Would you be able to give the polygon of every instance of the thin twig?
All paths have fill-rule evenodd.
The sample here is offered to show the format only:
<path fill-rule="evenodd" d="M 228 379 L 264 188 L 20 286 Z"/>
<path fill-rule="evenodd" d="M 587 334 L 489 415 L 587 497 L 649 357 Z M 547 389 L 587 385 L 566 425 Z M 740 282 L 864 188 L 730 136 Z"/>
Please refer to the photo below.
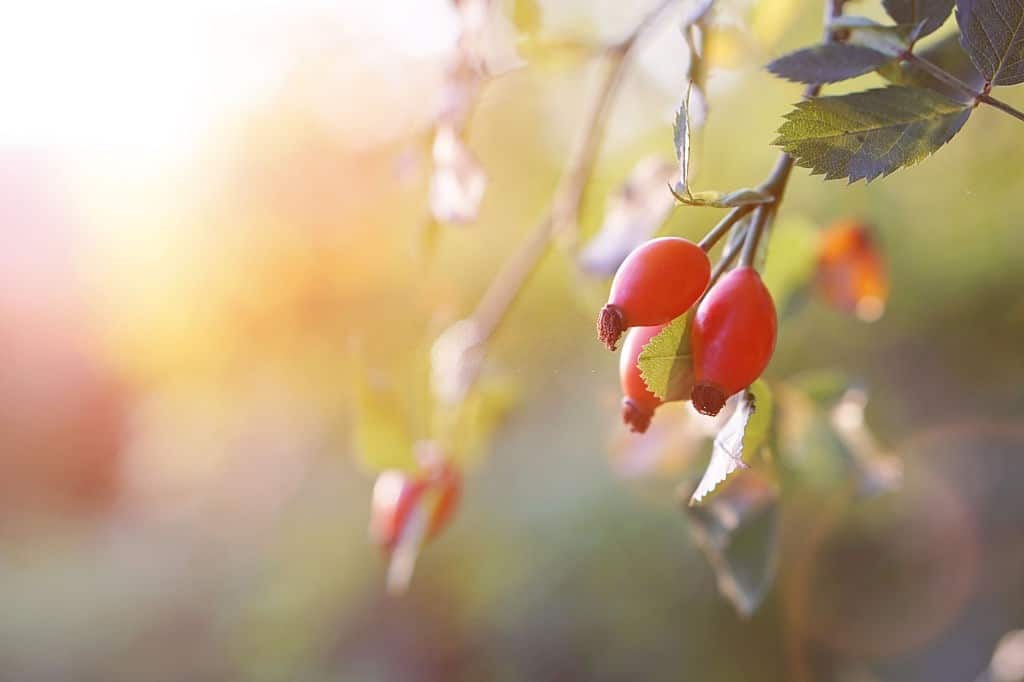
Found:
<path fill-rule="evenodd" d="M 982 93 L 976 97 L 977 101 L 990 105 L 1020 120 L 1024 121 L 1024 112 L 1017 109 L 1000 100 L 997 99 L 986 93 Z"/>
<path fill-rule="evenodd" d="M 711 250 L 723 236 L 729 232 L 737 222 L 751 212 L 756 207 L 753 205 L 743 205 L 732 210 L 717 224 L 711 229 L 699 243 L 698 246 L 705 251 Z"/>
<path fill-rule="evenodd" d="M 606 51 L 607 67 L 601 84 L 591 101 L 578 143 L 572 154 L 550 204 L 520 247 L 504 264 L 490 284 L 471 316 L 477 328 L 479 344 L 483 349 L 497 331 L 526 282 L 536 268 L 554 236 L 574 229 L 586 186 L 592 174 L 603 135 L 604 124 L 619 90 L 632 53 L 640 38 L 675 0 L 660 0 L 621 42 L 615 44 Z M 479 362 L 476 371 L 468 377 L 467 386 L 475 383 L 479 369 Z"/>
<path fill-rule="evenodd" d="M 977 102 L 988 104 L 1024 122 L 1024 113 L 999 99 L 992 97 L 987 90 L 980 91 L 955 76 L 939 66 L 928 60 L 912 53 L 907 53 L 904 57 L 907 61 L 917 66 L 938 80 L 960 90 L 966 95 L 970 96 Z"/>
<path fill-rule="evenodd" d="M 745 229 L 742 263 L 748 266 L 753 266 L 759 244 L 766 226 L 771 222 L 782 200 L 794 163 L 794 158 L 787 153 L 782 153 L 778 159 L 768 177 L 758 188 L 775 199 L 771 204 L 759 206 L 751 222 Z M 843 0 L 827 0 L 825 4 L 824 29 L 823 41 L 830 42 L 834 39 L 828 27 L 838 17 L 842 10 Z M 724 271 L 735 257 L 739 248 L 722 255 L 724 256 L 714 271 Z M 821 88 L 821 84 L 813 84 L 806 87 L 803 94 L 806 99 L 817 96 Z M 712 282 L 717 280 L 716 276 Z"/>

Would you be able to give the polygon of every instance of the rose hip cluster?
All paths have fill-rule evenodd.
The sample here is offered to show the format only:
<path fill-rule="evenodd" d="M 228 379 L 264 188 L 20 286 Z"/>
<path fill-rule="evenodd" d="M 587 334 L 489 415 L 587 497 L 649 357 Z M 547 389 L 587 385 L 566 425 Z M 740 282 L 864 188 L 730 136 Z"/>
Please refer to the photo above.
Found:
<path fill-rule="evenodd" d="M 648 390 L 636 363 L 641 351 L 667 324 L 696 305 L 690 324 L 690 341 L 692 353 L 692 385 L 674 386 L 666 397 L 667 401 L 691 399 L 695 408 L 705 415 L 717 415 L 729 397 L 746 388 L 760 376 L 769 362 L 775 346 L 777 326 L 775 306 L 757 271 L 752 267 L 740 266 L 727 273 L 708 289 L 711 271 L 708 256 L 700 246 L 683 238 L 665 237 L 649 241 L 635 249 L 622 263 L 614 277 L 608 302 L 601 311 L 597 325 L 600 340 L 613 350 L 623 333 L 628 329 L 620 360 L 620 378 L 623 394 L 622 420 L 636 432 L 646 432 L 654 411 L 663 401 Z"/>

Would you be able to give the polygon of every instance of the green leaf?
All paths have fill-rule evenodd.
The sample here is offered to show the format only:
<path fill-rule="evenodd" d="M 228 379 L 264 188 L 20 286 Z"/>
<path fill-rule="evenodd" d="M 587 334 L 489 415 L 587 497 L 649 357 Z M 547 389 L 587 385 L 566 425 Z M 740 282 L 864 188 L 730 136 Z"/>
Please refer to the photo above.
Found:
<path fill-rule="evenodd" d="M 981 91 L 984 80 L 960 45 L 958 34 L 951 34 L 919 51 L 915 50 L 916 54 L 955 76 L 975 90 Z M 974 98 L 962 90 L 936 78 L 912 61 L 893 61 L 879 69 L 879 75 L 896 84 L 931 88 L 959 101 L 970 101 Z"/>
<path fill-rule="evenodd" d="M 774 581 L 778 561 L 779 543 L 780 497 L 778 485 L 770 475 L 754 470 L 745 470 L 736 476 L 708 503 L 699 507 L 687 507 L 686 511 L 691 532 L 715 572 L 719 590 L 733 605 L 741 616 L 748 617 L 752 615 L 769 591 Z"/>
<path fill-rule="evenodd" d="M 895 58 L 899 56 L 909 49 L 920 36 L 923 23 L 913 24 L 882 25 L 864 17 L 854 16 L 842 16 L 830 22 L 829 28 L 834 34 L 843 36 L 843 42 L 869 48 Z"/>
<path fill-rule="evenodd" d="M 759 380 L 747 390 L 740 394 L 736 409 L 714 439 L 711 457 L 702 478 L 690 499 L 690 505 L 699 503 L 733 472 L 748 467 L 743 458 L 745 452 L 750 459 L 767 440 L 771 428 L 773 412 L 773 401 L 767 385 Z"/>
<path fill-rule="evenodd" d="M 768 64 L 766 68 L 775 75 L 794 82 L 809 84 L 820 83 L 833 83 L 865 74 L 873 71 L 892 60 L 892 57 L 868 47 L 845 43 L 829 43 L 799 50 L 783 56 Z"/>
<path fill-rule="evenodd" d="M 899 23 L 915 25 L 923 23 L 920 36 L 924 36 L 932 33 L 943 25 L 953 9 L 954 0 L 882 0 L 886 11 L 893 20 Z"/>
<path fill-rule="evenodd" d="M 957 0 L 957 19 L 961 33 L 961 44 L 983 76 L 993 85 L 1011 85 L 1024 82 L 1024 3 L 1019 0 Z"/>
<path fill-rule="evenodd" d="M 401 408 L 400 396 L 390 387 L 379 381 L 373 381 L 364 368 L 360 367 L 357 371 L 355 390 L 355 408 L 356 416 L 353 432 L 353 447 L 360 466 L 370 472 L 378 472 L 390 469 L 412 470 L 416 465 L 413 450 L 413 443 L 405 413 Z"/>
<path fill-rule="evenodd" d="M 770 203 L 775 200 L 772 196 L 757 190 L 745 188 L 728 192 L 712 191 L 703 191 L 681 194 L 677 193 L 677 187 L 670 189 L 676 198 L 685 205 L 706 207 L 725 208 L 733 208 L 745 205 L 752 205 Z"/>
<path fill-rule="evenodd" d="M 972 108 L 928 89 L 891 86 L 846 95 L 814 98 L 800 103 L 788 114 L 774 143 L 795 158 L 797 165 L 811 169 L 812 174 L 824 174 L 826 180 L 847 177 L 851 183 L 864 178 L 868 181 L 921 161 L 951 139 L 965 123 Z"/>
<path fill-rule="evenodd" d="M 646 344 L 638 357 L 637 364 L 647 388 L 655 395 L 664 401 L 668 395 L 689 395 L 693 380 L 693 361 L 690 343 L 690 312 L 686 312 L 672 321 Z"/>

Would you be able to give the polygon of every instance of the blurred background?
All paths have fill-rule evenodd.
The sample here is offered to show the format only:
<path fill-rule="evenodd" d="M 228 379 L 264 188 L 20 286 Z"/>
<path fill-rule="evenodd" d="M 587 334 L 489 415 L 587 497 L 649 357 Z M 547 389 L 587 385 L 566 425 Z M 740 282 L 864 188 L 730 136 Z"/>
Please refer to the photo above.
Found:
<path fill-rule="evenodd" d="M 488 401 L 443 422 L 447 439 L 463 439 L 464 492 L 450 526 L 425 548 L 404 596 L 385 592 L 386 557 L 367 537 L 372 483 L 379 468 L 411 462 L 403 441 L 437 437 L 439 401 L 428 385 L 433 340 L 474 308 L 491 279 L 545 211 L 602 73 L 597 48 L 623 38 L 650 8 L 611 0 L 470 3 L 445 0 L 229 0 L 45 2 L 6 4 L 0 29 L 0 600 L 0 680 L 791 680 L 971 682 L 1024 679 L 1024 607 L 1024 310 L 1020 258 L 1023 128 L 999 112 L 978 109 L 962 133 L 932 159 L 868 186 L 822 181 L 797 168 L 782 210 L 766 273 L 838 218 L 868 222 L 889 269 L 885 315 L 869 324 L 803 287 L 787 305 L 768 382 L 776 388 L 778 473 L 737 488 L 739 517 L 683 511 L 677 485 L 691 485 L 709 451 L 707 425 L 678 406 L 666 407 L 645 437 L 627 435 L 618 417 L 617 359 L 595 342 L 593 326 L 611 271 L 579 256 L 612 212 L 612 197 L 641 159 L 673 159 L 671 123 L 691 69 L 679 24 L 687 5 L 673 6 L 644 37 L 618 93 L 581 210 L 578 240 L 552 245 L 490 343 L 480 385 Z M 820 36 L 820 7 L 810 0 L 722 1 L 706 30 L 706 120 L 695 137 L 696 185 L 725 190 L 759 183 L 776 159 L 774 132 L 801 90 L 764 72 L 763 64 Z M 683 207 L 649 228 L 697 239 L 722 215 L 715 209 Z M 865 0 L 848 9 L 882 19 L 881 7 Z M 1024 93 L 1007 88 L 1005 100 L 1022 107 Z M 845 88 L 883 84 L 873 74 Z M 930 42 L 956 32 L 952 19 Z"/>

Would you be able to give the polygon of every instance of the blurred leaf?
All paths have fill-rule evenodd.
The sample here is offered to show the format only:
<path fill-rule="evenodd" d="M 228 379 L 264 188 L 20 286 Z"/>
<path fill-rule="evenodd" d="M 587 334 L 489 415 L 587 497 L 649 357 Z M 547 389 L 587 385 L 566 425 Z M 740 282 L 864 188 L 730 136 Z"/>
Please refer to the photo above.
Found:
<path fill-rule="evenodd" d="M 542 22 L 542 13 L 537 0 L 512 0 L 511 17 L 514 26 L 519 33 L 525 35 L 532 35 L 537 33 L 540 29 Z"/>
<path fill-rule="evenodd" d="M 951 34 L 921 50 L 914 50 L 918 56 L 929 61 L 955 76 L 976 90 L 981 90 L 984 80 L 960 45 L 958 34 Z M 974 98 L 962 90 L 937 79 L 912 61 L 891 61 L 879 70 L 880 75 L 896 84 L 931 88 L 959 101 L 969 101 Z"/>
<path fill-rule="evenodd" d="M 622 186 L 608 198 L 603 222 L 597 235 L 587 244 L 578 257 L 581 268 L 592 276 L 610 277 L 630 252 L 653 235 L 665 221 L 674 204 L 673 197 L 666 187 L 675 173 L 675 166 L 659 157 L 648 157 L 638 162 Z"/>
<path fill-rule="evenodd" d="M 942 26 L 952 11 L 954 0 L 882 0 L 886 11 L 892 19 L 898 23 L 914 25 L 923 23 L 920 36 L 928 35 Z"/>
<path fill-rule="evenodd" d="M 747 469 L 732 478 L 715 497 L 699 507 L 688 506 L 686 512 L 692 534 L 707 557 L 716 575 L 719 591 L 731 602 L 741 616 L 748 617 L 757 609 L 770 589 L 775 577 L 779 546 L 779 489 L 774 479 L 764 472 Z"/>
<path fill-rule="evenodd" d="M 864 17 L 854 16 L 842 16 L 829 23 L 829 30 L 844 36 L 843 42 L 869 48 L 892 57 L 897 57 L 909 49 L 919 37 L 923 23 L 915 24 L 882 25 Z"/>
<path fill-rule="evenodd" d="M 858 389 L 849 389 L 830 412 L 830 419 L 834 430 L 843 446 L 856 486 L 857 493 L 862 496 L 872 496 L 896 490 L 902 485 L 903 462 L 896 457 L 882 451 L 874 436 L 864 422 L 864 411 L 867 401 L 866 393 Z"/>
<path fill-rule="evenodd" d="M 456 406 L 439 406 L 435 418 L 435 433 L 449 459 L 462 468 L 486 453 L 494 433 L 521 398 L 521 387 L 513 379 L 506 377 L 483 377 L 471 392 Z"/>
<path fill-rule="evenodd" d="M 766 68 L 773 74 L 791 81 L 808 84 L 837 82 L 865 74 L 873 71 L 893 59 L 889 56 L 868 47 L 845 43 L 829 43 L 799 50 L 783 56 L 768 64 Z"/>
<path fill-rule="evenodd" d="M 795 294 L 809 285 L 813 276 L 817 254 L 815 246 L 817 234 L 812 224 L 804 218 L 787 213 L 773 225 L 767 248 L 769 256 L 763 276 L 765 284 L 771 293 L 778 310 L 782 313 Z"/>
<path fill-rule="evenodd" d="M 1016 0 L 956 0 L 957 19 L 961 32 L 961 44 L 985 79 L 994 85 L 1013 85 L 1024 81 L 1024 4 Z"/>
<path fill-rule="evenodd" d="M 820 407 L 829 407 L 835 404 L 847 390 L 851 383 L 849 377 L 837 370 L 806 370 L 787 379 L 788 385 L 799 390 L 808 398 Z"/>
<path fill-rule="evenodd" d="M 753 456 L 766 440 L 771 426 L 773 407 L 770 391 L 765 383 L 759 380 L 739 395 L 735 410 L 714 440 L 711 457 L 704 475 L 690 498 L 690 505 L 699 503 L 733 472 L 748 467 L 743 458 L 744 453 Z"/>
<path fill-rule="evenodd" d="M 356 371 L 355 401 L 356 417 L 353 432 L 354 439 L 353 448 L 360 464 L 368 472 L 378 472 L 390 469 L 412 470 L 416 465 L 413 449 L 413 441 L 399 395 L 389 387 L 385 388 L 372 382 L 365 369 L 359 366 Z"/>
<path fill-rule="evenodd" d="M 673 194 L 678 200 L 687 205 L 694 206 L 722 208 L 733 208 L 745 205 L 755 205 L 773 202 L 774 198 L 769 195 L 754 189 L 745 188 L 729 192 L 709 191 L 701 191 L 679 195 L 673 189 Z"/>
<path fill-rule="evenodd" d="M 772 51 L 773 46 L 791 31 L 801 12 L 805 11 L 805 6 L 798 0 L 774 0 L 770 3 L 755 2 L 750 5 L 749 25 L 750 31 L 764 51 Z"/>
<path fill-rule="evenodd" d="M 864 421 L 865 394 L 861 390 L 847 388 L 848 384 L 839 374 L 830 372 L 809 372 L 779 387 L 778 394 L 780 405 L 779 430 L 779 460 L 804 483 L 827 491 L 850 485 L 859 496 L 872 496 L 897 489 L 902 483 L 902 461 L 880 448 Z"/>
<path fill-rule="evenodd" d="M 689 394 L 680 388 L 693 383 L 693 360 L 690 345 L 690 313 L 687 312 L 671 321 L 664 329 L 651 339 L 638 356 L 637 364 L 647 388 L 655 395 L 664 401 L 668 395 Z"/>
<path fill-rule="evenodd" d="M 828 492 L 842 486 L 846 478 L 846 470 L 841 445 L 834 433 L 824 410 L 799 389 L 787 383 L 776 386 L 776 397 L 778 405 L 778 458 L 786 473 L 791 474 L 800 485 L 818 489 Z"/>
<path fill-rule="evenodd" d="M 429 200 L 432 215 L 438 222 L 452 224 L 468 224 L 476 220 L 487 184 L 487 177 L 481 165 L 452 126 L 442 125 L 437 129 L 433 146 L 434 171 L 430 181 Z"/>
<path fill-rule="evenodd" d="M 811 169 L 812 174 L 824 174 L 826 179 L 848 177 L 851 182 L 861 179 L 872 180 L 918 162 L 948 142 L 965 123 L 972 108 L 928 89 L 891 86 L 846 95 L 816 98 L 800 103 L 788 114 L 774 143 L 795 157 L 797 165 Z"/>

